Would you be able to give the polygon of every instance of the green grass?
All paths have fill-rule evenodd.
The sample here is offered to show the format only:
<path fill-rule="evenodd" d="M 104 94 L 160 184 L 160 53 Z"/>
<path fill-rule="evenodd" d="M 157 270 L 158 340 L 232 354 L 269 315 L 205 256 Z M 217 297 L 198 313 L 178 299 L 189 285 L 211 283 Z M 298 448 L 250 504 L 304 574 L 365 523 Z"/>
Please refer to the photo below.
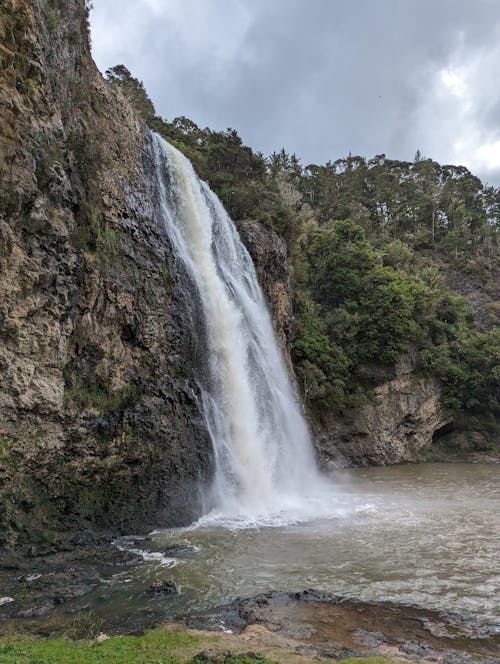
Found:
<path fill-rule="evenodd" d="M 160 629 L 147 632 L 143 637 L 126 636 L 112 637 L 100 643 L 93 641 L 73 641 L 67 638 L 39 639 L 24 637 L 6 637 L 0 640 L 0 664 L 91 664 L 95 663 L 120 664 L 132 663 L 143 664 L 176 664 L 185 660 L 179 659 L 175 652 L 197 644 L 198 638 L 187 634 L 173 634 Z"/>
<path fill-rule="evenodd" d="M 218 636 L 209 637 L 180 632 L 173 632 L 163 628 L 157 628 L 147 632 L 142 636 L 115 636 L 101 642 L 86 640 L 72 640 L 68 638 L 55 638 L 45 639 L 27 636 L 9 636 L 0 638 L 0 664 L 195 664 L 203 662 L 208 664 L 206 657 L 197 658 L 196 654 L 211 649 L 219 640 Z M 213 662 L 228 664 L 286 664 L 288 660 L 287 652 L 278 655 L 278 661 L 272 654 L 272 659 L 253 653 L 220 655 Z M 338 664 L 391 664 L 391 660 L 379 656 L 369 658 L 350 658 L 343 660 Z"/>

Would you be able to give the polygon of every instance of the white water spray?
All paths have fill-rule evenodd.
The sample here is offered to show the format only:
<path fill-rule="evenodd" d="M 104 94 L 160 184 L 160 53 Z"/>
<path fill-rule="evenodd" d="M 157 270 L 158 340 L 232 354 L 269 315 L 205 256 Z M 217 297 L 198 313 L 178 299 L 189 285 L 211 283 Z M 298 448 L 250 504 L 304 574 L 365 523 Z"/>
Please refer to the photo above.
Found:
<path fill-rule="evenodd" d="M 316 467 L 310 435 L 283 360 L 251 258 L 240 240 L 234 225 L 216 195 L 197 177 L 191 164 L 181 153 L 157 135 L 154 135 L 154 151 L 162 213 L 168 234 L 176 252 L 185 265 L 198 289 L 207 332 L 208 375 L 201 377 L 203 415 L 212 440 L 216 459 L 216 472 L 212 499 L 215 511 L 226 516 L 256 519 L 300 512 L 318 492 L 323 483 Z"/>

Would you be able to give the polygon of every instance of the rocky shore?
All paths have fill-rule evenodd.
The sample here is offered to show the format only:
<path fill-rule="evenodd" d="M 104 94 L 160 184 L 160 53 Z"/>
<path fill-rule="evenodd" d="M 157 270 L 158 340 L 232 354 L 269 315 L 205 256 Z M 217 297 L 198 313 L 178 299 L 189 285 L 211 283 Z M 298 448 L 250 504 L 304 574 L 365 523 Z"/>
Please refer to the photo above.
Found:
<path fill-rule="evenodd" d="M 371 603 L 325 594 L 312 590 L 297 593 L 274 592 L 242 600 L 199 616 L 191 617 L 187 623 L 190 627 L 216 629 L 223 627 L 233 633 L 235 640 L 242 639 L 252 648 L 279 646 L 295 654 L 305 655 L 315 659 L 338 660 L 349 657 L 388 657 L 397 661 L 440 662 L 451 664 L 479 662 L 488 663 L 498 662 L 500 647 L 500 626 L 483 626 L 454 614 L 427 610 L 414 606 L 406 606 L 393 603 Z"/>
<path fill-rule="evenodd" d="M 90 612 L 81 611 L 72 613 L 71 601 L 86 594 L 91 585 L 72 570 L 53 579 L 53 584 L 59 584 L 58 612 L 53 598 L 42 603 L 37 611 L 10 611 L 11 617 L 3 621 L 0 649 L 22 628 L 41 637 L 60 634 L 62 629 L 77 641 L 84 639 L 90 644 L 100 644 L 117 634 L 132 633 L 139 642 L 149 627 L 171 635 L 183 635 L 191 645 L 173 661 L 188 662 L 226 663 L 240 657 L 243 662 L 259 662 L 298 663 L 316 661 L 341 661 L 362 658 L 381 658 L 376 662 L 436 662 L 444 664 L 496 664 L 500 650 L 500 625 L 483 625 L 455 614 L 427 610 L 416 606 L 407 606 L 394 603 L 373 603 L 325 594 L 312 590 L 294 593 L 273 592 L 235 601 L 207 612 L 179 618 L 169 624 L 159 626 L 152 615 L 139 617 L 120 630 L 109 621 L 100 621 Z M 134 564 L 131 560 L 122 559 L 120 565 Z M 65 612 L 59 609 L 66 603 Z M 168 650 L 163 655 L 173 655 Z M 65 613 L 66 625 L 62 622 Z"/>

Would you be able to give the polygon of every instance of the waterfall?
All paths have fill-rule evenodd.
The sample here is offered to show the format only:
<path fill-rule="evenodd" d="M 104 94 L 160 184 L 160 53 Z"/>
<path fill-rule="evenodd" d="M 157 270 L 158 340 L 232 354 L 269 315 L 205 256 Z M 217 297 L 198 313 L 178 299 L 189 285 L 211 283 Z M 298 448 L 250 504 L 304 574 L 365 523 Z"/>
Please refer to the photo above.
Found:
<path fill-rule="evenodd" d="M 223 514 L 256 517 L 298 509 L 318 488 L 322 481 L 317 470 L 310 436 L 276 339 L 263 294 L 250 256 L 240 239 L 234 225 L 216 195 L 197 176 L 190 162 L 177 150 L 158 135 L 154 135 L 154 155 L 162 217 L 177 256 L 182 260 L 197 289 L 205 323 L 206 368 L 198 377 L 201 389 L 201 409 L 215 450 L 216 472 L 210 500 L 215 510 Z"/>

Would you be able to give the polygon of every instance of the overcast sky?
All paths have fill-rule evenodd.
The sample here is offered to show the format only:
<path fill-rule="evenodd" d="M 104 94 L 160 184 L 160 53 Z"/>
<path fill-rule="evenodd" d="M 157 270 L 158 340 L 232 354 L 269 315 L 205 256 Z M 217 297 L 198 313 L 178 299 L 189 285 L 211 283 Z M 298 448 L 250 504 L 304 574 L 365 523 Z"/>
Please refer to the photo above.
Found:
<path fill-rule="evenodd" d="M 101 71 L 116 64 L 125 64 L 145 85 L 159 114 L 169 120 L 182 114 L 211 129 L 236 128 L 246 144 L 267 154 L 284 146 L 290 152 L 296 152 L 304 164 L 326 162 L 351 153 L 369 157 L 385 152 L 391 158 L 412 159 L 417 150 L 443 163 L 463 163 L 490 184 L 500 185 L 500 0 L 119 0 L 95 0 L 91 15 L 93 54 Z"/>

